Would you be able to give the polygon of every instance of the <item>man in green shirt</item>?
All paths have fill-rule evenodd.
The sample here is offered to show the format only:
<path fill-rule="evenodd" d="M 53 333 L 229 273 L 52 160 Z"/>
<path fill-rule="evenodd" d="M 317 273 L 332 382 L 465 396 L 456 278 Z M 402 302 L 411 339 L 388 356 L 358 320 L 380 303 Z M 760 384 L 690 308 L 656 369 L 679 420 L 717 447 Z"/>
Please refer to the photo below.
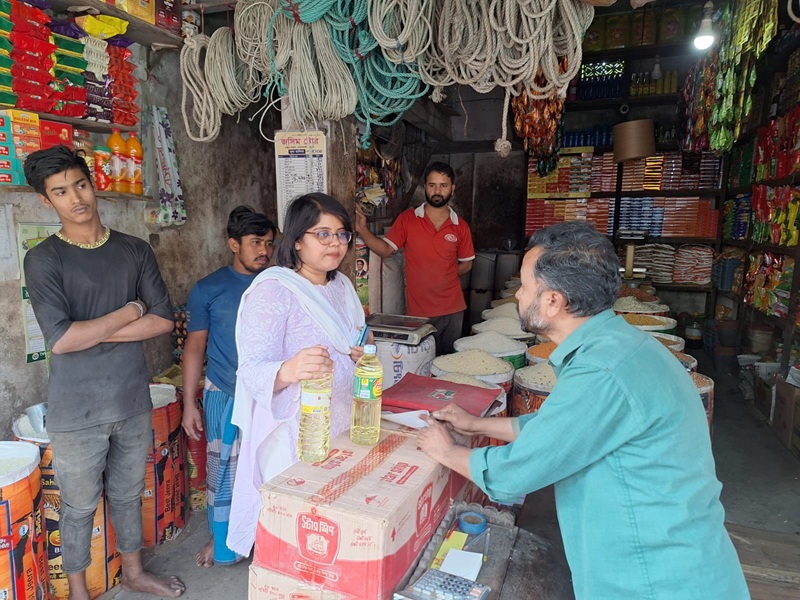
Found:
<path fill-rule="evenodd" d="M 522 321 L 528 331 L 544 334 L 559 345 L 549 358 L 557 377 L 557 384 L 537 413 L 509 419 L 472 417 L 453 404 L 435 413 L 418 437 L 418 445 L 429 456 L 477 483 L 494 501 L 506 502 L 554 483 L 558 516 L 577 599 L 737 600 L 750 598 L 737 556 L 726 530 L 705 413 L 696 387 L 680 363 L 655 338 L 630 325 L 611 310 L 620 285 L 619 263 L 609 240 L 586 223 L 564 223 L 538 231 L 532 237 L 521 270 L 521 287 L 517 293 Z M 450 430 L 468 434 L 482 434 L 510 442 L 507 446 L 470 449 L 456 444 Z"/>

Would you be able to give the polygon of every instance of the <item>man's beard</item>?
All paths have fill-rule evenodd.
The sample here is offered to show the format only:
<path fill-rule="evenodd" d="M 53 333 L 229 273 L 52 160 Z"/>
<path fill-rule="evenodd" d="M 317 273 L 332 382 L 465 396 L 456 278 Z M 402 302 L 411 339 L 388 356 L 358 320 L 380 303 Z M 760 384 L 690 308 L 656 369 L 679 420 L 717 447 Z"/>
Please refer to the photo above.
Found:
<path fill-rule="evenodd" d="M 446 197 L 438 194 L 433 196 L 426 196 L 426 200 L 428 204 L 435 208 L 440 208 L 446 205 L 450 200 L 452 193 Z"/>
<path fill-rule="evenodd" d="M 545 320 L 539 315 L 541 300 L 544 290 L 540 289 L 537 293 L 534 299 L 528 307 L 524 315 L 520 315 L 523 329 L 529 333 L 540 334 L 547 334 L 552 328 L 551 323 Z"/>

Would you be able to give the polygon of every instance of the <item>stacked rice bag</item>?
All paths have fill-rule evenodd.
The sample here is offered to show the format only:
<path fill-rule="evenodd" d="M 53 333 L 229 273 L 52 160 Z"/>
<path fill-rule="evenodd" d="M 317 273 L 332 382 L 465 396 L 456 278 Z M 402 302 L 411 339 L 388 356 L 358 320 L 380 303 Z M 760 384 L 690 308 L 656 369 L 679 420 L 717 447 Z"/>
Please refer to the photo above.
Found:
<path fill-rule="evenodd" d="M 42 10 L 21 2 L 0 0 L 0 46 L 4 53 L 0 59 L 0 72 L 3 76 L 1 81 L 3 92 L 1 100 L 7 106 L 13 106 L 39 112 L 50 112 L 55 108 L 57 100 L 54 96 L 52 69 L 53 63 L 52 54 L 56 48 L 50 41 L 50 31 L 46 25 L 51 19 Z"/>
<path fill-rule="evenodd" d="M 110 55 L 109 73 L 111 80 L 111 88 L 113 100 L 113 123 L 129 126 L 135 126 L 138 122 L 137 114 L 141 110 L 135 102 L 137 95 L 135 87 L 138 79 L 132 74 L 136 66 L 127 60 L 133 55 L 129 49 L 109 44 L 106 52 Z"/>

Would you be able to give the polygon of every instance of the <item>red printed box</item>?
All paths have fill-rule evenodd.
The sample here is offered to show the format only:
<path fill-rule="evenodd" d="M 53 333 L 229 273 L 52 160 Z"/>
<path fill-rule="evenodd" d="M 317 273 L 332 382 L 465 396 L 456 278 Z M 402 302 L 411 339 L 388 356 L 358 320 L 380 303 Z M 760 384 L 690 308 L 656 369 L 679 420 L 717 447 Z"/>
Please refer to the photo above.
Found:
<path fill-rule="evenodd" d="M 177 35 L 181 34 L 182 13 L 181 15 L 182 5 L 180 0 L 156 0 L 156 26 L 167 30 Z"/>
<path fill-rule="evenodd" d="M 58 145 L 64 145 L 73 150 L 73 127 L 67 124 L 41 119 L 40 124 L 41 149 L 46 149 Z"/>
<path fill-rule="evenodd" d="M 333 592 L 327 589 L 323 589 L 302 581 L 276 573 L 255 565 L 250 565 L 249 572 L 248 600 L 357 600 L 351 596 Z"/>
<path fill-rule="evenodd" d="M 370 447 L 353 444 L 347 432 L 331 441 L 331 450 L 327 460 L 316 464 L 297 463 L 261 487 L 262 505 L 256 536 L 253 565 L 356 599 L 387 600 L 417 559 L 449 508 L 451 499 L 460 499 L 467 490 L 466 480 L 430 459 L 416 448 L 416 436 L 383 428 L 379 444 Z"/>
<path fill-rule="evenodd" d="M 0 184 L 7 185 L 24 185 L 27 183 L 23 173 L 18 172 L 14 172 L 6 173 L 0 172 Z"/>

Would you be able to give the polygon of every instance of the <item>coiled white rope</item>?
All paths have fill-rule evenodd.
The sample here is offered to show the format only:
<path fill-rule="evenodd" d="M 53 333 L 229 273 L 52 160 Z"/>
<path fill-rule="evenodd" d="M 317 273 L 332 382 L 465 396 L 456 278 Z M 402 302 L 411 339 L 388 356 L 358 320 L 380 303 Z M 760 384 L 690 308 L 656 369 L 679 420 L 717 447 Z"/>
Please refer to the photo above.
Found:
<path fill-rule="evenodd" d="M 426 52 L 433 38 L 431 26 L 431 13 L 435 0 L 368 0 L 368 21 L 370 30 L 385 56 L 391 63 L 402 64 L 415 62 Z"/>
<path fill-rule="evenodd" d="M 212 96 L 201 65 L 201 55 L 208 46 L 210 40 L 208 36 L 200 34 L 185 39 L 180 56 L 180 67 L 181 77 L 183 82 L 181 108 L 187 134 L 192 140 L 200 142 L 210 142 L 218 137 L 221 125 L 221 113 Z M 187 107 L 191 96 L 191 112 Z"/>
<path fill-rule="evenodd" d="M 790 18 L 795 22 L 800 23 L 800 17 L 794 12 L 793 7 L 793 1 L 795 0 L 788 0 L 787 5 L 787 11 Z"/>
<path fill-rule="evenodd" d="M 210 93 L 222 113 L 229 115 L 237 114 L 259 99 L 262 85 L 259 80 L 252 77 L 253 71 L 239 60 L 235 50 L 233 31 L 228 27 L 221 27 L 212 34 L 206 51 L 205 68 L 205 74 Z"/>
<path fill-rule="evenodd" d="M 260 78 L 261 84 L 266 83 L 270 70 L 270 64 L 268 47 L 271 42 L 268 38 L 268 25 L 277 7 L 277 0 L 239 0 L 236 5 L 234 14 L 235 40 L 237 53 L 242 63 L 249 66 L 252 72 L 250 76 L 255 80 Z"/>

